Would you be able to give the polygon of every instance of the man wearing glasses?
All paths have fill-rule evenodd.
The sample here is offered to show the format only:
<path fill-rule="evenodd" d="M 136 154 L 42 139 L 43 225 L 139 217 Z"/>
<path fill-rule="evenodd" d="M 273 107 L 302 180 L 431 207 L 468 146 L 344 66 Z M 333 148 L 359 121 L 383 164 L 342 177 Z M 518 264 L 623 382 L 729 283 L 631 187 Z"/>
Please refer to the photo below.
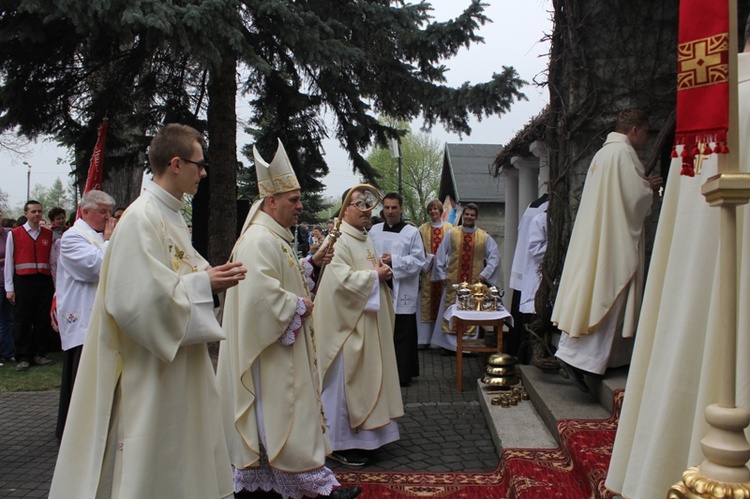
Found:
<path fill-rule="evenodd" d="M 404 415 L 393 339 L 394 312 L 390 290 L 386 284 L 393 276 L 392 268 L 382 262 L 374 244 L 363 229 L 369 224 L 374 203 L 368 203 L 365 190 L 354 192 L 344 210 L 341 231 L 331 263 L 325 268 L 315 300 L 314 327 L 318 337 L 319 368 L 323 385 L 322 397 L 333 451 L 331 458 L 347 466 L 358 467 L 368 463 L 367 453 L 400 438 L 396 419 Z"/>
<path fill-rule="evenodd" d="M 231 470 L 220 414 L 216 382 L 206 343 L 225 338 L 214 314 L 212 295 L 235 285 L 246 275 L 241 262 L 210 267 L 191 245 L 189 233 L 180 211 L 184 194 L 195 194 L 206 171 L 203 155 L 204 139 L 195 129 L 172 123 L 164 127 L 152 140 L 148 159 L 155 178 L 128 209 L 129 217 L 123 217 L 113 234 L 101 266 L 101 274 L 49 497 L 54 498 L 87 497 L 160 497 L 219 498 L 233 495 Z"/>

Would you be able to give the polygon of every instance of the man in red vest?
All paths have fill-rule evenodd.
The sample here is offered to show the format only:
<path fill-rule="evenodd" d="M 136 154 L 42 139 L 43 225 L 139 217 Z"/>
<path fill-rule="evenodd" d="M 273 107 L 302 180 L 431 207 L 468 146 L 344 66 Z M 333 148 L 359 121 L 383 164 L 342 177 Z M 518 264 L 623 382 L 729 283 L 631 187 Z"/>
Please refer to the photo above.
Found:
<path fill-rule="evenodd" d="M 6 298 L 15 306 L 14 335 L 18 371 L 27 371 L 32 363 L 42 366 L 49 365 L 53 362 L 45 357 L 52 333 L 49 315 L 54 288 L 51 275 L 50 260 L 53 235 L 50 229 L 40 226 L 43 212 L 42 205 L 37 201 L 29 200 L 24 207 L 24 215 L 28 219 L 24 225 L 14 228 L 8 236 L 6 243 L 5 280 Z"/>

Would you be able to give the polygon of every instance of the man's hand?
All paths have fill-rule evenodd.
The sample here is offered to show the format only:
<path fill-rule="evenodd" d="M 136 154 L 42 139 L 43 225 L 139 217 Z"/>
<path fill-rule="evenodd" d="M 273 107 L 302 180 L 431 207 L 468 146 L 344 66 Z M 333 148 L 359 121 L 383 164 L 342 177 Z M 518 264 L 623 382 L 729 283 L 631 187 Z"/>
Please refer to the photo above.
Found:
<path fill-rule="evenodd" d="M 664 181 L 662 177 L 658 175 L 651 175 L 653 176 L 646 177 L 647 183 L 648 182 L 650 187 L 652 190 L 656 190 L 660 188 L 664 183 Z"/>
<path fill-rule="evenodd" d="M 214 267 L 208 267 L 207 270 L 211 285 L 212 293 L 218 293 L 236 285 L 242 280 L 244 280 L 247 272 L 246 268 L 242 267 L 242 263 L 238 262 L 232 262 Z"/>
<path fill-rule="evenodd" d="M 486 279 L 481 274 L 477 276 L 476 276 L 474 280 L 474 282 L 478 282 L 485 283 L 486 281 Z"/>
<path fill-rule="evenodd" d="M 320 267 L 324 265 L 328 265 L 332 260 L 334 253 L 334 247 L 329 245 L 330 244 L 326 241 L 311 258 L 315 266 Z"/>
<path fill-rule="evenodd" d="M 15 297 L 15 292 L 13 291 L 6 291 L 6 297 L 9 302 L 13 305 L 15 305 L 16 298 Z"/>
<path fill-rule="evenodd" d="M 383 264 L 382 260 L 378 260 L 377 264 L 374 269 L 377 273 L 378 277 L 381 282 L 389 280 L 392 278 L 392 272 L 391 268 L 387 265 Z"/>
<path fill-rule="evenodd" d="M 387 253 L 383 253 L 381 256 L 381 259 L 383 263 L 387 265 L 392 266 L 392 258 L 391 254 Z"/>
<path fill-rule="evenodd" d="M 303 297 L 303 302 L 306 308 L 306 312 L 302 315 L 303 319 L 311 315 L 313 310 L 314 305 L 313 302 Z"/>
<path fill-rule="evenodd" d="M 107 221 L 103 233 L 103 237 L 105 241 L 109 241 L 111 237 L 115 227 L 118 221 L 119 220 L 113 217 L 109 217 Z"/>

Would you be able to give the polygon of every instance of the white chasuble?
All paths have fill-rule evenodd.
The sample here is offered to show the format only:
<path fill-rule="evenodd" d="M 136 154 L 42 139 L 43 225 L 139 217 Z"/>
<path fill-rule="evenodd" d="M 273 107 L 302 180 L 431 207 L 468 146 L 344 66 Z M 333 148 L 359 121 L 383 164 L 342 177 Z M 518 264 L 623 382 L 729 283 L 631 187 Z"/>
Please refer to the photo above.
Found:
<path fill-rule="evenodd" d="M 151 182 L 142 194 L 126 211 L 115 230 L 102 264 L 99 284 L 49 496 L 54 499 L 109 497 L 140 499 L 147 497 L 176 497 L 201 499 L 227 497 L 233 494 L 231 468 L 223 432 L 214 372 L 205 342 L 224 338 L 213 312 L 213 302 L 206 262 L 192 247 L 188 230 L 180 213 L 182 202 Z"/>
<path fill-rule="evenodd" d="M 235 245 L 232 260 L 242 262 L 247 269 L 247 276 L 239 285 L 227 290 L 222 324 L 228 338 L 220 348 L 218 375 L 226 435 L 232 464 L 239 469 L 258 466 L 261 444 L 265 449 L 270 467 L 284 472 L 301 473 L 322 467 L 331 448 L 325 433 L 316 358 L 312 317 L 304 318 L 294 343 L 285 346 L 280 340 L 294 319 L 299 297 L 311 298 L 298 260 L 291 246 L 292 234 L 259 209 Z"/>
<path fill-rule="evenodd" d="M 622 337 L 633 337 L 640 306 L 644 272 L 643 224 L 652 204 L 653 194 L 645 177 L 643 167 L 635 151 L 624 134 L 611 132 L 604 145 L 595 155 L 589 168 L 571 237 L 551 321 L 562 331 L 574 338 L 590 334 L 610 310 L 621 293 L 626 293 L 625 313 Z"/>
<path fill-rule="evenodd" d="M 390 291 L 385 283 L 376 283 L 377 277 L 373 269 L 380 256 L 368 235 L 344 222 L 341 226 L 342 235 L 336 243 L 333 261 L 325 268 L 316 296 L 314 317 L 315 329 L 318 337 L 319 367 L 324 390 L 336 381 L 326 377 L 331 366 L 337 356 L 343 355 L 344 368 L 345 402 L 352 429 L 373 430 L 389 424 L 390 420 L 404 416 L 393 341 L 394 312 Z M 377 284 L 380 305 L 378 311 L 366 311 L 365 306 L 373 288 Z M 328 413 L 337 409 L 326 405 L 326 417 L 333 418 Z"/>

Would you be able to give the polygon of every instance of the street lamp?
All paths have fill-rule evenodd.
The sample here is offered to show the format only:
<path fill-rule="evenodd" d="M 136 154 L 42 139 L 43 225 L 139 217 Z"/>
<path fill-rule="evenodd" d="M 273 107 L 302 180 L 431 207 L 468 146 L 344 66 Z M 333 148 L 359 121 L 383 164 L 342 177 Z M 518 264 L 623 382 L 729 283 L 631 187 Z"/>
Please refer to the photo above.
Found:
<path fill-rule="evenodd" d="M 28 167 L 27 176 L 27 193 L 26 200 L 28 201 L 30 198 L 30 181 L 32 165 L 25 161 L 22 163 Z"/>
<path fill-rule="evenodd" d="M 391 138 L 389 143 L 389 147 L 391 158 L 398 158 L 398 191 L 399 195 L 402 195 L 402 162 L 400 146 L 400 138 Z"/>

